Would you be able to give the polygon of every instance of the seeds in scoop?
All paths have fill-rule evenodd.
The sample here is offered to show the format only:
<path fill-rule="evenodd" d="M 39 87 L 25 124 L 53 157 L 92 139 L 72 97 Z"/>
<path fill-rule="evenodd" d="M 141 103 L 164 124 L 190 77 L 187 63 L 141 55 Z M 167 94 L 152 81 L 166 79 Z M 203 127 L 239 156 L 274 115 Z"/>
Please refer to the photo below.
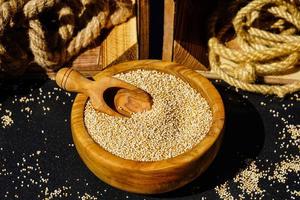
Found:
<path fill-rule="evenodd" d="M 155 71 L 136 70 L 128 73 L 115 75 L 115 77 L 135 85 L 149 93 L 153 99 L 153 104 L 151 110 L 140 113 L 134 113 L 131 118 L 124 118 L 109 116 L 103 113 L 95 111 L 89 101 L 85 107 L 84 120 L 88 131 L 92 138 L 105 149 L 113 154 L 126 159 L 141 161 L 156 161 L 174 157 L 187 151 L 193 147 L 202 140 L 209 130 L 212 120 L 212 114 L 209 106 L 206 100 L 195 90 L 188 84 L 175 76 Z"/>

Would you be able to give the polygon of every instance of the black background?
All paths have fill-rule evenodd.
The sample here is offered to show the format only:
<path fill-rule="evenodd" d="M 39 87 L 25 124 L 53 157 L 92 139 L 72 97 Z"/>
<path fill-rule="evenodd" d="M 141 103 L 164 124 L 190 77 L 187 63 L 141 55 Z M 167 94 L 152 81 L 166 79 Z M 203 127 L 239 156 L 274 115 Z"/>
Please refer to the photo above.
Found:
<path fill-rule="evenodd" d="M 289 97 L 283 99 L 238 91 L 222 83 L 215 83 L 216 86 L 223 98 L 226 111 L 226 128 L 223 143 L 218 156 L 206 172 L 196 180 L 184 187 L 173 192 L 160 195 L 145 196 L 124 192 L 114 188 L 102 182 L 91 173 L 80 159 L 72 142 L 69 118 L 73 99 L 75 95 L 54 89 L 55 82 L 48 80 L 26 80 L 18 83 L 11 82 L 1 83 L 1 94 L 0 101 L 2 105 L 1 116 L 5 114 L 5 109 L 11 110 L 14 123 L 11 127 L 0 128 L 0 199 L 17 199 L 13 196 L 18 195 L 19 199 L 42 199 L 48 196 L 44 194 L 46 186 L 50 192 L 63 187 L 72 187 L 64 190 L 69 196 L 62 199 L 77 199 L 87 193 L 102 199 L 200 199 L 204 196 L 208 199 L 219 199 L 213 188 L 228 181 L 232 195 L 237 198 L 243 192 L 237 188 L 237 183 L 233 183 L 233 178 L 239 170 L 247 167 L 247 159 L 255 160 L 257 165 L 260 170 L 274 167 L 272 163 L 278 162 L 284 159 L 281 155 L 299 155 L 299 149 L 291 145 L 287 148 L 280 148 L 279 143 L 288 142 L 289 138 L 281 141 L 279 132 L 283 129 L 284 124 L 280 117 L 287 118 L 290 124 L 299 124 L 300 118 L 299 114 L 300 102 L 293 100 Z M 291 194 L 285 190 L 287 184 L 291 190 L 299 189 L 299 185 L 295 183 L 299 180 L 299 174 L 290 173 L 286 184 L 275 183 L 272 187 L 267 179 L 259 182 L 260 186 L 266 190 L 264 199 L 290 199 Z M 34 98 L 35 102 L 21 103 L 16 101 L 24 96 L 30 97 L 30 93 Z M 25 113 L 20 111 L 28 106 L 32 111 L 28 119 Z M 269 109 L 273 109 L 280 112 L 279 117 L 274 117 Z M 51 108 L 44 116 L 43 106 Z M 33 170 L 21 171 L 28 166 L 33 166 Z M 288 109 L 284 110 L 283 104 L 287 105 L 293 103 Z M 49 179 L 45 184 L 40 177 Z M 31 180 L 39 183 L 34 185 Z M 266 106 L 260 104 L 265 101 Z M 43 98 L 45 103 L 40 103 Z M 41 151 L 38 156 L 36 151 Z M 50 91 L 51 97 L 47 96 Z"/>

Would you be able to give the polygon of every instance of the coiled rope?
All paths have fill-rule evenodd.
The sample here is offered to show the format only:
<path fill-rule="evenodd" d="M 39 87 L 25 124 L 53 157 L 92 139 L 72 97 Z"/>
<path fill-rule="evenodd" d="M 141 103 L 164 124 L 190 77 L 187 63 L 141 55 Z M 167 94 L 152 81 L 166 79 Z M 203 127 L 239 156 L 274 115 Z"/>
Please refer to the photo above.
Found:
<path fill-rule="evenodd" d="M 236 35 L 235 40 L 237 47 L 230 47 L 223 44 L 217 37 L 212 37 L 209 41 L 209 60 L 212 71 L 216 73 L 226 82 L 231 85 L 244 90 L 252 92 L 256 92 L 264 94 L 274 94 L 283 98 L 286 94 L 295 92 L 300 90 L 300 81 L 296 81 L 290 84 L 282 85 L 255 84 L 256 81 L 259 76 L 279 74 L 286 72 L 296 67 L 299 62 L 300 54 L 300 36 L 296 34 L 300 32 L 300 11 L 296 4 L 283 0 L 254 0 L 238 11 L 232 23 Z M 260 18 L 267 13 L 272 16 L 272 20 L 268 21 L 272 24 L 268 27 L 257 27 L 254 25 L 259 24 Z"/>
<path fill-rule="evenodd" d="M 131 0 L 0 0 L 0 72 L 14 72 L 18 69 L 23 68 L 27 64 L 33 61 L 45 69 L 56 70 L 75 56 L 98 38 L 103 28 L 110 28 L 118 24 L 125 22 L 132 14 L 133 5 Z M 49 20 L 46 16 L 52 16 Z"/>

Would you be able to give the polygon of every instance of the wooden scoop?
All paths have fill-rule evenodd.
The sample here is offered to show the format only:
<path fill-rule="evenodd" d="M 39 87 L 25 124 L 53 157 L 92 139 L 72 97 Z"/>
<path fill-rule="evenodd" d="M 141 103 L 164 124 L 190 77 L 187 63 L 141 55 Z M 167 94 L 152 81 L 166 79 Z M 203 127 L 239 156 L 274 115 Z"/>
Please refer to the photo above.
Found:
<path fill-rule="evenodd" d="M 106 77 L 99 79 L 101 80 L 93 81 L 88 79 L 78 72 L 70 68 L 62 68 L 57 72 L 56 77 L 56 82 L 59 87 L 67 91 L 72 92 L 77 92 L 82 93 L 90 98 L 91 103 L 95 110 L 105 113 L 112 116 L 126 116 L 130 117 L 133 113 L 138 112 L 142 112 L 151 109 L 152 102 L 152 98 L 149 94 L 133 85 L 112 77 Z M 106 103 L 103 97 L 104 92 L 109 88 L 120 88 L 116 94 L 114 98 L 115 107 L 118 112 L 109 107 Z"/>

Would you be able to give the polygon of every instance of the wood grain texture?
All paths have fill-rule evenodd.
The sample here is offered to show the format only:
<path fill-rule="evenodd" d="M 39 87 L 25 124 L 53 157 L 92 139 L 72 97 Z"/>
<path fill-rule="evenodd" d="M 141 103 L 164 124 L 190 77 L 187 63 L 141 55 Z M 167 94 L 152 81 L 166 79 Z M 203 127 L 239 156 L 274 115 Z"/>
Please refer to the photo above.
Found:
<path fill-rule="evenodd" d="M 136 31 L 137 21 L 135 16 L 134 18 L 129 19 L 129 21 L 122 25 L 114 27 L 112 31 L 111 32 L 102 43 L 99 50 L 98 66 L 104 68 L 108 66 L 113 62 L 120 57 L 127 51 L 137 43 L 137 29 Z M 132 50 L 135 54 L 135 59 L 139 59 L 138 58 L 137 50 Z"/>
<path fill-rule="evenodd" d="M 94 109 L 100 112 L 106 113 L 106 114 L 119 117 L 126 116 L 131 116 L 132 113 L 139 112 L 143 112 L 151 109 L 152 99 L 150 95 L 144 91 L 138 88 L 133 85 L 121 80 L 115 78 L 110 76 L 104 77 L 95 81 L 90 80 L 86 78 L 79 72 L 70 68 L 61 68 L 57 73 L 55 78 L 58 86 L 63 89 L 70 92 L 74 92 L 81 93 L 90 98 L 91 103 Z M 117 109 L 116 111 L 107 104 L 104 98 L 105 91 L 110 88 L 121 88 L 116 94 L 116 95 L 112 97 L 114 105 Z"/>
<path fill-rule="evenodd" d="M 195 57 L 188 51 L 192 51 L 196 49 L 201 49 L 201 47 L 196 45 L 197 44 L 189 44 L 189 50 L 187 50 L 183 45 L 182 47 L 182 42 L 180 43 L 176 41 L 174 41 L 174 45 L 173 60 L 174 62 L 181 63 L 185 65 L 190 67 L 192 69 L 206 71 L 208 70 L 206 66 L 205 66 Z"/>
<path fill-rule="evenodd" d="M 173 59 L 173 53 L 174 33 L 174 26 L 175 8 L 175 4 L 174 0 L 165 0 L 164 3 L 164 27 L 163 43 L 162 60 L 167 61 L 172 61 Z"/>
<path fill-rule="evenodd" d="M 149 41 L 150 35 L 149 37 L 150 15 L 150 0 L 138 0 L 137 3 L 138 8 L 137 9 L 137 17 L 138 15 L 137 22 L 138 37 L 139 51 L 139 59 L 145 59 L 149 58 Z"/>
<path fill-rule="evenodd" d="M 175 10 L 175 16 L 172 16 L 175 18 L 174 31 L 174 42 L 173 57 L 173 61 L 186 65 L 193 69 L 206 70 L 208 69 L 204 66 L 208 66 L 207 51 L 207 31 L 206 29 L 207 25 L 207 21 L 209 17 L 208 13 L 210 6 L 211 8 L 210 2 L 194 0 L 177 0 Z"/>
<path fill-rule="evenodd" d="M 295 71 L 291 73 L 283 75 L 277 76 L 264 76 L 263 78 L 264 82 L 272 84 L 288 84 L 296 81 L 300 81 L 300 66 L 297 67 L 299 68 Z"/>
<path fill-rule="evenodd" d="M 212 125 L 206 137 L 192 149 L 176 157 L 164 160 L 152 162 L 141 162 L 123 159 L 108 152 L 95 142 L 89 135 L 85 127 L 83 119 L 84 115 L 84 107 L 88 98 L 82 94 L 77 95 L 72 108 L 71 119 L 71 126 L 73 138 L 77 151 L 88 168 L 98 177 L 105 182 L 117 188 L 131 192 L 148 194 L 161 193 L 173 190 L 186 184 L 198 177 L 211 163 L 215 157 L 218 151 L 220 146 L 224 123 L 224 109 L 222 100 L 219 94 L 210 81 L 192 70 L 175 63 L 155 60 L 142 60 L 140 61 L 134 61 L 123 63 L 107 68 L 94 77 L 96 80 L 119 73 L 137 69 L 156 70 L 174 75 L 189 83 L 194 88 L 207 100 L 211 108 L 213 116 Z"/>
<path fill-rule="evenodd" d="M 101 70 L 108 66 L 123 55 L 127 51 L 129 50 L 133 53 L 129 53 L 130 57 L 128 59 L 124 58 L 122 59 L 125 60 L 138 59 L 138 50 L 131 47 L 137 48 L 137 20 L 135 16 L 125 23 L 117 26 L 113 28 L 107 36 L 101 43 L 100 45 L 86 51 L 79 56 L 73 61 L 72 66 L 75 69 L 79 71 L 86 71 Z"/>
<path fill-rule="evenodd" d="M 101 46 L 97 46 L 90 49 L 88 49 L 79 55 L 72 63 L 73 68 L 79 71 L 89 69 L 89 70 L 93 70 L 102 69 L 104 66 L 101 64 L 100 53 Z"/>
<path fill-rule="evenodd" d="M 133 90 L 122 89 L 118 90 L 114 98 L 114 104 L 118 112 L 123 115 L 129 117 L 134 113 L 147 111 L 152 109 L 151 108 L 153 103 L 151 95 L 142 90 Z"/>

